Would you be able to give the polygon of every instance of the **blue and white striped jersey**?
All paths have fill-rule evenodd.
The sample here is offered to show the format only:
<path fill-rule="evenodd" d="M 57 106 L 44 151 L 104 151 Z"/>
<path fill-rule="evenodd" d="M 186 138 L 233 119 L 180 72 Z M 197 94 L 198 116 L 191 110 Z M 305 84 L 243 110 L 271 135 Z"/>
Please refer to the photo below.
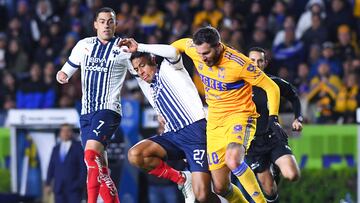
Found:
<path fill-rule="evenodd" d="M 129 61 L 130 54 L 123 51 L 117 45 L 120 39 L 115 37 L 104 46 L 97 37 L 90 37 L 80 40 L 74 47 L 68 60 L 64 65 L 62 69 L 68 76 L 70 78 L 75 71 L 81 67 L 82 95 L 82 106 L 81 113 L 82 115 L 105 109 L 109 109 L 117 112 L 121 114 L 120 92 L 124 81 L 127 69 L 131 65 Z"/>
<path fill-rule="evenodd" d="M 138 78 L 137 79 L 144 94 L 146 96 L 150 103 L 159 114 L 163 116 L 166 122 L 165 128 L 165 132 L 172 131 L 177 131 L 197 121 L 205 118 L 205 112 L 200 98 L 198 94 L 197 90 L 184 66 L 181 58 L 174 63 L 171 62 L 165 58 L 162 63 L 151 84 L 148 83 Z"/>

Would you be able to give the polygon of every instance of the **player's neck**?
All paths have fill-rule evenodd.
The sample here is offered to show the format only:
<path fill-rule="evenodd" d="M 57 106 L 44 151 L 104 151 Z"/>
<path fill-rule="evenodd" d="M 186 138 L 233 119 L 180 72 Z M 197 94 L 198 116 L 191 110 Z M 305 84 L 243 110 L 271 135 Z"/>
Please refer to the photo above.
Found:
<path fill-rule="evenodd" d="M 113 36 L 112 38 L 108 40 L 102 39 L 101 38 L 97 36 L 97 39 L 104 45 L 105 45 L 113 39 Z"/>

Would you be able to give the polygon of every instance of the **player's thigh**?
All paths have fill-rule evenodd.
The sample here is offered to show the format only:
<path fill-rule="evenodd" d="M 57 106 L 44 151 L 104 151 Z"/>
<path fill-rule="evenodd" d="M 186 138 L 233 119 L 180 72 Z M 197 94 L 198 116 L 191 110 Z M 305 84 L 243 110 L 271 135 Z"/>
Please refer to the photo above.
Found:
<path fill-rule="evenodd" d="M 293 181 L 297 180 L 300 176 L 300 170 L 297 163 L 294 155 L 290 154 L 286 154 L 278 158 L 275 162 L 276 165 L 279 166 L 280 169 L 283 176 L 288 179 L 292 181 Z"/>
<path fill-rule="evenodd" d="M 93 140 L 100 143 L 105 147 L 107 143 L 111 137 L 118 128 L 120 123 L 121 117 L 119 114 L 111 110 L 100 110 L 89 114 L 82 115 L 80 119 L 81 131 L 81 137 L 83 145 L 87 145 L 87 140 Z"/>
<path fill-rule="evenodd" d="M 206 123 L 205 118 L 189 125 L 175 133 L 174 132 L 175 137 L 174 141 L 179 148 L 184 152 L 188 163 L 189 169 L 192 172 L 209 172 L 208 162 L 206 154 Z"/>
<path fill-rule="evenodd" d="M 134 156 L 139 157 L 137 156 L 146 157 L 156 157 L 163 158 L 166 156 L 166 152 L 164 148 L 159 144 L 149 139 L 144 139 L 133 146 L 129 149 L 128 153 L 128 157 L 130 158 Z"/>
<path fill-rule="evenodd" d="M 211 171 L 211 176 L 215 193 L 220 194 L 225 194 L 227 191 L 229 187 L 230 181 L 230 169 L 225 166 L 224 167 L 214 170 Z"/>

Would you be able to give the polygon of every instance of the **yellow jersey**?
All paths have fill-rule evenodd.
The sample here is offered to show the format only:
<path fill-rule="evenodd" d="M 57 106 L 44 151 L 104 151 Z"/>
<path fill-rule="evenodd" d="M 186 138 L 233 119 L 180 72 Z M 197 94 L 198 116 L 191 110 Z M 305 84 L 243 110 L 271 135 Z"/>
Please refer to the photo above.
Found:
<path fill-rule="evenodd" d="M 216 66 L 209 67 L 202 61 L 195 48 L 192 39 L 188 38 L 184 38 L 174 42 L 172 45 L 180 52 L 184 52 L 192 59 L 201 79 L 201 80 L 204 85 L 206 102 L 207 102 L 209 111 L 208 118 L 208 123 L 220 124 L 225 121 L 232 118 L 234 114 L 246 117 L 252 116 L 257 117 L 258 116 L 254 102 L 252 100 L 252 85 L 257 85 L 265 77 L 267 77 L 250 59 L 238 51 L 226 46 L 222 44 L 224 50 Z"/>

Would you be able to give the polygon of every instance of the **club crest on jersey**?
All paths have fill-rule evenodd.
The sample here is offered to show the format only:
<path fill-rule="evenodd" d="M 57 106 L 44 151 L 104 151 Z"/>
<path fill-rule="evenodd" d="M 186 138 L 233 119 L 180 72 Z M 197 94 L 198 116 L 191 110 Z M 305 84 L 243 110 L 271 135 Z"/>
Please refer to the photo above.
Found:
<path fill-rule="evenodd" d="M 225 68 L 221 67 L 219 67 L 218 72 L 218 77 L 222 79 L 226 78 L 225 77 Z"/>
<path fill-rule="evenodd" d="M 203 63 L 199 63 L 198 68 L 200 70 L 202 70 L 204 65 Z"/>
<path fill-rule="evenodd" d="M 121 51 L 119 50 L 112 50 L 113 57 L 115 57 L 120 54 Z"/>

